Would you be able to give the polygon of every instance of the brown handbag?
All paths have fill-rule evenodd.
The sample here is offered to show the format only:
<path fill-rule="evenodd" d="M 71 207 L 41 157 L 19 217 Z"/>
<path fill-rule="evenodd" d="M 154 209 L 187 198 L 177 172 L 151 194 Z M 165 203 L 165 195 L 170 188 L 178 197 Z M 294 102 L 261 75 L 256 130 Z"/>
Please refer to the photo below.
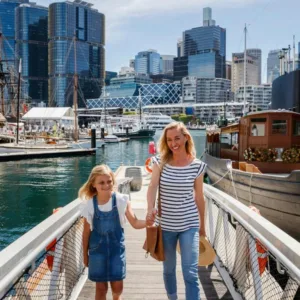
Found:
<path fill-rule="evenodd" d="M 160 192 L 160 188 L 159 186 L 158 203 L 158 225 L 153 226 L 149 227 L 146 227 L 146 238 L 145 242 L 143 246 L 143 249 L 155 259 L 159 261 L 165 261 L 163 242 L 161 224 L 160 226 L 161 218 L 161 205 Z"/>

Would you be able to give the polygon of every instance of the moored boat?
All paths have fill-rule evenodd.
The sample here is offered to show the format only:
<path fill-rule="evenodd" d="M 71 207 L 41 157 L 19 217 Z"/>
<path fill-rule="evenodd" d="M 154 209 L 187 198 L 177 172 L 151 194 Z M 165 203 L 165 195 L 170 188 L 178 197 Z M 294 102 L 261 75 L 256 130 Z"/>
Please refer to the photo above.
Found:
<path fill-rule="evenodd" d="M 239 123 L 224 127 L 214 131 L 207 132 L 207 150 L 202 159 L 208 164 L 207 173 L 212 183 L 220 189 L 233 196 L 246 205 L 252 205 L 258 208 L 263 216 L 295 238 L 300 241 L 300 234 L 299 230 L 300 224 L 300 113 L 286 111 L 264 111 L 251 113 L 240 119 Z"/>

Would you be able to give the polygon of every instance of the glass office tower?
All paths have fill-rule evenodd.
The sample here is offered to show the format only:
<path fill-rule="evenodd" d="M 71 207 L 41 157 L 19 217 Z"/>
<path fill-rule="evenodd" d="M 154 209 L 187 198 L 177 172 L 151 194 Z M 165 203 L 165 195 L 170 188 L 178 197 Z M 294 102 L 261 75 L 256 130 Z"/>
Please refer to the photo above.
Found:
<path fill-rule="evenodd" d="M 135 57 L 135 69 L 136 73 L 152 75 L 155 75 L 160 73 L 160 54 L 155 50 L 149 49 L 151 50 L 139 52 Z"/>
<path fill-rule="evenodd" d="M 47 35 L 48 23 L 48 9 L 45 7 L 39 6 L 33 3 L 28 4 L 22 4 L 15 9 L 16 23 L 15 33 L 16 39 L 16 52 L 22 60 L 22 94 L 25 99 L 30 102 L 32 106 L 37 106 L 40 102 L 48 103 L 48 39 Z"/>
<path fill-rule="evenodd" d="M 15 8 L 19 6 L 20 4 L 25 3 L 29 3 L 29 0 L 0 0 L 0 32 L 2 35 L 2 49 L 1 57 L 5 64 L 8 61 L 14 65 L 15 55 Z"/>
<path fill-rule="evenodd" d="M 195 77 L 218 78 L 226 78 L 226 29 L 220 27 L 215 25 L 215 21 L 211 19 L 211 11 L 209 8 L 205 8 L 204 13 L 204 26 L 190 29 L 185 31 L 183 34 L 183 56 L 179 59 L 174 59 L 174 72 L 175 80 L 180 80 L 184 77 L 189 76 Z"/>
<path fill-rule="evenodd" d="M 86 99 L 99 97 L 101 93 L 101 89 L 104 83 L 105 77 L 105 52 L 104 48 L 105 40 L 105 16 L 92 8 L 92 4 L 78 0 L 72 2 L 52 3 L 49 7 L 49 62 L 48 66 L 49 70 L 49 95 L 48 106 L 73 106 L 73 87 L 75 68 L 75 55 L 74 46 L 76 43 L 76 60 L 77 72 L 79 80 L 78 97 L 78 107 L 86 107 Z"/>

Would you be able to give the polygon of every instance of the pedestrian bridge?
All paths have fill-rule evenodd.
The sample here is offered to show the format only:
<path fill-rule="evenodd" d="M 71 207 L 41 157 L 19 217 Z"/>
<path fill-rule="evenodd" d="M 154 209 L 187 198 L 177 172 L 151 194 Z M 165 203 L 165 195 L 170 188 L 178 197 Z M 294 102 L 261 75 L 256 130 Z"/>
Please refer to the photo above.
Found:
<path fill-rule="evenodd" d="M 206 221 L 207 235 L 217 254 L 214 265 L 199 268 L 199 276 L 201 287 L 201 299 L 257 299 L 262 300 L 297 299 L 299 295 L 300 271 L 300 244 L 271 223 L 228 195 L 209 185 L 205 185 L 204 192 L 207 205 L 206 214 Z M 87 279 L 87 271 L 82 262 L 82 245 L 81 240 L 83 224 L 80 214 L 81 199 L 76 199 L 56 213 L 41 223 L 3 250 L 0 254 L 0 299 L 94 299 L 95 285 Z M 128 223 L 125 227 L 127 260 L 127 277 L 124 282 L 124 290 L 123 299 L 157 300 L 166 299 L 163 281 L 162 264 L 156 261 L 150 257 L 146 258 L 142 247 L 145 237 L 145 230 L 133 230 Z M 142 189 L 137 192 L 130 192 L 130 178 L 125 177 L 125 166 L 121 166 L 116 172 L 119 192 L 130 194 L 131 202 L 134 210 L 139 218 L 144 218 L 146 211 L 146 192 L 151 177 L 143 172 Z M 180 255 L 178 255 L 177 278 L 179 299 L 185 299 L 184 286 L 180 263 Z M 259 247 L 263 248 L 264 256 L 268 258 L 266 266 L 262 270 L 258 259 L 260 254 Z M 109 290 L 108 299 L 112 299 Z"/>

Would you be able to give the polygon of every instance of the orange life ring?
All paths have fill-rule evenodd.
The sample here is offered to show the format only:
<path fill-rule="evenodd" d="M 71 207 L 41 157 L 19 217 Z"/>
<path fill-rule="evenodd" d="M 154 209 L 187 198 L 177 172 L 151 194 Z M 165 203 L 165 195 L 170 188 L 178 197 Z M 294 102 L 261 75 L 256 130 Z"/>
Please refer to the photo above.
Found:
<path fill-rule="evenodd" d="M 57 239 L 55 239 L 49 243 L 46 247 L 47 254 L 46 255 L 47 264 L 50 271 L 52 272 L 53 268 L 54 259 L 56 243 L 57 243 Z M 58 208 L 53 210 L 53 214 L 57 212 L 61 207 Z"/>
<path fill-rule="evenodd" d="M 268 253 L 266 249 L 257 238 L 256 241 L 256 246 L 258 258 L 258 263 L 259 267 L 260 275 L 262 275 L 266 268 L 268 261 Z M 250 206 L 249 208 L 260 215 L 260 211 L 255 207 L 254 206 Z"/>
<path fill-rule="evenodd" d="M 148 173 L 152 173 L 151 162 L 151 157 L 149 158 L 147 158 L 145 162 L 145 166 L 146 170 Z"/>

